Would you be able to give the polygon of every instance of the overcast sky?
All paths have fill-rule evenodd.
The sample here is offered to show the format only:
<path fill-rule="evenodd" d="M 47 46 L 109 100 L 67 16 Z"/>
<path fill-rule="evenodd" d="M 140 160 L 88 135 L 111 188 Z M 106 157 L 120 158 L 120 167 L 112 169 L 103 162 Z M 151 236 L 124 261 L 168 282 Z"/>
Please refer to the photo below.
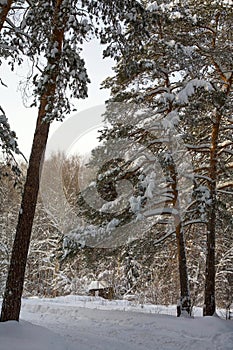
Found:
<path fill-rule="evenodd" d="M 28 70 L 26 65 L 22 68 L 16 68 L 15 72 L 11 72 L 9 68 L 5 64 L 0 67 L 0 76 L 8 88 L 4 87 L 0 85 L 0 93 L 1 99 L 0 103 L 6 114 L 12 128 L 17 134 L 20 148 L 27 158 L 29 157 L 37 116 L 37 108 L 27 108 L 23 105 L 22 98 L 19 86 L 19 82 L 25 79 Z M 100 90 L 100 84 L 105 78 L 112 74 L 111 68 L 114 63 L 109 59 L 102 60 L 102 48 L 95 40 L 86 45 L 83 54 L 86 61 L 86 65 L 91 82 L 89 85 L 89 97 L 84 100 L 75 100 L 75 106 L 78 112 L 82 111 L 91 107 L 102 104 L 109 96 L 109 91 L 105 90 Z M 61 122 L 54 122 L 52 125 L 50 135 L 61 125 Z"/>

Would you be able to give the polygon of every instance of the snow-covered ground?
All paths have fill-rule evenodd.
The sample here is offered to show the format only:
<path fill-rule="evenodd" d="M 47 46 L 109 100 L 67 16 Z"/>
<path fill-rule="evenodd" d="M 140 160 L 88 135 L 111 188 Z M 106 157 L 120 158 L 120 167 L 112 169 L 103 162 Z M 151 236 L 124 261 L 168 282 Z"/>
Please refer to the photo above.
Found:
<path fill-rule="evenodd" d="M 108 301 L 98 298 L 71 296 L 52 299 L 24 299 L 22 305 L 21 319 L 20 323 L 12 322 L 0 323 L 0 350 L 120 350 L 184 350 L 228 350 L 233 349 L 233 321 L 227 321 L 217 317 L 201 317 L 201 309 L 195 309 L 195 317 L 191 319 L 175 317 L 175 306 L 168 307 L 151 305 L 135 305 L 131 302 L 125 301 Z"/>

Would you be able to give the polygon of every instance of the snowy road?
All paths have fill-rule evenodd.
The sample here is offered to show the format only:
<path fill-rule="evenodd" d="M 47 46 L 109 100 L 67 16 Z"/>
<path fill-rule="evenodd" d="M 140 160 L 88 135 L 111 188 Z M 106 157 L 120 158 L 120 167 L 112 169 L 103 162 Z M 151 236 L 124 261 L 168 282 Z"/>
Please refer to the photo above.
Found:
<path fill-rule="evenodd" d="M 43 326 L 55 332 L 64 337 L 68 345 L 67 350 L 158 350 L 180 350 L 185 349 L 192 350 L 233 350 L 233 321 L 225 321 L 215 317 L 197 317 L 193 319 L 178 318 L 171 316 L 152 313 L 112 310 L 110 305 L 104 310 L 99 309 L 95 304 L 90 307 L 80 307 L 80 302 L 75 305 L 73 298 L 64 300 L 57 298 L 57 301 L 49 301 L 29 300 L 24 301 L 21 315 L 22 319 L 26 320 L 35 324 Z"/>

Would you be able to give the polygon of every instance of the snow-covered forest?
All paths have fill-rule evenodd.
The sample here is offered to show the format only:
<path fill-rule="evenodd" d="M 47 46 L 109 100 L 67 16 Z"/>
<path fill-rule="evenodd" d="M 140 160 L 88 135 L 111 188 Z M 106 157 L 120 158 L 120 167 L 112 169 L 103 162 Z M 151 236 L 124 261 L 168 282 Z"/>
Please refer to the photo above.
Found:
<path fill-rule="evenodd" d="M 233 75 L 233 1 L 229 0 L 117 1 L 63 0 L 0 0 L 0 64 L 7 63 L 10 70 L 17 72 L 17 67 L 26 64 L 28 73 L 23 85 L 24 97 L 30 106 L 38 109 L 36 127 L 29 160 L 21 153 L 16 133 L 10 127 L 4 108 L 4 101 L 0 101 L 0 228 L 0 294 L 2 298 L 1 321 L 19 321 L 23 297 L 51 298 L 75 295 L 86 297 L 91 294 L 103 303 L 122 305 L 132 302 L 134 307 L 153 310 L 173 304 L 173 315 L 184 317 L 192 321 L 196 310 L 203 315 L 231 319 L 233 314 Z M 98 41 L 104 59 L 110 58 L 114 61 L 113 75 L 105 78 L 101 87 L 111 91 L 102 116 L 103 122 L 98 131 L 98 143 L 88 155 L 81 152 L 71 154 L 66 150 L 45 155 L 50 126 L 56 120 L 62 121 L 61 128 L 66 128 L 66 117 L 75 113 L 74 100 L 87 99 L 90 80 L 83 50 L 84 43 L 92 40 Z M 233 347 L 233 338 L 227 334 L 233 323 L 213 319 L 213 332 L 207 338 L 214 342 L 221 329 L 226 329 L 226 341 L 218 338 L 216 348 L 227 349 Z M 199 342 L 203 338 L 197 325 L 190 337 Z M 167 342 L 158 343 L 162 349 L 177 349 L 181 345 L 173 346 Z M 137 349 L 154 348 L 152 343 L 144 347 L 145 336 Z M 74 130 L 66 130 L 66 137 L 71 140 Z M 167 321 L 172 333 L 177 327 Z M 4 76 L 0 76 L 0 84 L 5 85 Z M 187 332 L 182 323 L 180 333 Z M 33 321 L 33 317 L 25 316 L 26 320 Z M 86 119 L 78 122 L 88 125 Z M 38 306 L 34 314 L 41 313 Z M 97 349 L 91 341 L 89 346 Z"/>

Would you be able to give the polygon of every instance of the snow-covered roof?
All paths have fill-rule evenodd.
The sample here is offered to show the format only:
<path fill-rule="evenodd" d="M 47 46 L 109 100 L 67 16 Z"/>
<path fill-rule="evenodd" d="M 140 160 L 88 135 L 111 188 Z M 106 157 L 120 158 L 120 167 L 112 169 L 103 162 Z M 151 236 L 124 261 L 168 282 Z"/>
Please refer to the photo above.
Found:
<path fill-rule="evenodd" d="M 101 289 L 108 288 L 109 286 L 109 284 L 105 281 L 92 281 L 89 286 L 88 289 L 89 290 L 97 289 Z"/>

